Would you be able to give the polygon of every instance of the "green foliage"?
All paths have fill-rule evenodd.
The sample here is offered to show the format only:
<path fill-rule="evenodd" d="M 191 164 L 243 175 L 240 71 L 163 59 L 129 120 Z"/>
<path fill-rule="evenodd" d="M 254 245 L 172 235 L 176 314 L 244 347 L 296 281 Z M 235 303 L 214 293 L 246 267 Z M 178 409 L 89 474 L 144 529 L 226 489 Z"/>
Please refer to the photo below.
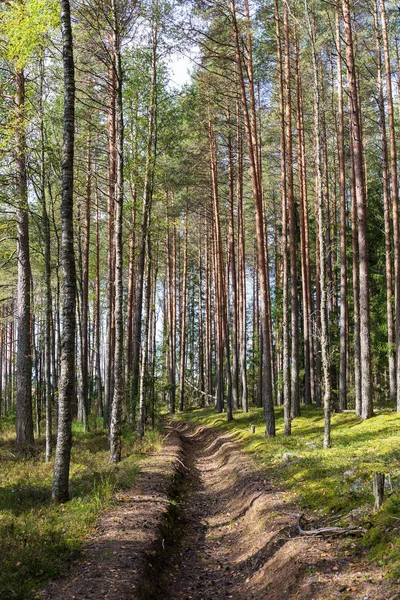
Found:
<path fill-rule="evenodd" d="M 43 46 L 46 37 L 49 32 L 59 26 L 59 4 L 54 0 L 25 0 L 24 2 L 16 1 L 8 4 L 6 9 L 2 11 L 0 22 L 0 35 L 6 39 L 7 44 L 5 56 L 15 64 L 17 68 L 23 68 L 32 56 L 37 54 L 39 47 Z"/>

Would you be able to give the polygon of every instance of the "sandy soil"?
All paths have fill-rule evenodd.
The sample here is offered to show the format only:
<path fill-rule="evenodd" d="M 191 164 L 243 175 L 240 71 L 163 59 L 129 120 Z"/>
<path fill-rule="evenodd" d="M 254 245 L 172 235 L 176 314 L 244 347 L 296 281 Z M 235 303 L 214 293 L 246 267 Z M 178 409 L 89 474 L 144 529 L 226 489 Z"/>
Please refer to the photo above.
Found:
<path fill-rule="evenodd" d="M 181 504 L 180 514 L 184 524 L 184 533 L 180 545 L 164 567 L 157 598 L 183 600 L 210 600 L 245 599 L 286 600 L 341 599 L 380 600 L 400 598 L 400 585 L 385 582 L 380 571 L 355 557 L 349 540 L 328 541 L 317 538 L 311 539 L 297 536 L 297 508 L 287 504 L 283 492 L 272 487 L 251 459 L 243 453 L 229 435 L 223 436 L 212 430 L 185 425 L 175 425 L 182 437 L 190 480 L 187 492 Z"/>
<path fill-rule="evenodd" d="M 69 574 L 64 579 L 53 582 L 43 591 L 40 597 L 47 600 L 98 600 L 102 599 L 119 600 L 141 598 L 145 589 L 144 582 L 148 580 L 147 573 L 160 538 L 160 532 L 166 515 L 170 507 L 170 497 L 174 484 L 174 479 L 181 463 L 182 444 L 178 433 L 168 427 L 164 445 L 161 451 L 151 455 L 142 462 L 140 473 L 135 484 L 131 489 L 122 491 L 116 498 L 116 505 L 99 520 L 95 533 L 83 552 L 83 559 L 71 565 Z"/>
<path fill-rule="evenodd" d="M 299 537 L 296 527 L 297 509 L 285 500 L 285 495 L 266 481 L 262 472 L 229 435 L 222 435 L 213 430 L 180 423 L 172 423 L 162 452 L 149 458 L 133 489 L 124 495 L 129 497 L 101 519 L 96 535 L 86 549 L 84 562 L 72 566 L 69 577 L 50 586 L 43 597 L 49 600 L 89 599 L 136 600 L 293 600 L 351 599 L 364 600 L 400 600 L 400 585 L 385 581 L 380 571 L 354 554 L 351 540 L 329 540 Z"/>

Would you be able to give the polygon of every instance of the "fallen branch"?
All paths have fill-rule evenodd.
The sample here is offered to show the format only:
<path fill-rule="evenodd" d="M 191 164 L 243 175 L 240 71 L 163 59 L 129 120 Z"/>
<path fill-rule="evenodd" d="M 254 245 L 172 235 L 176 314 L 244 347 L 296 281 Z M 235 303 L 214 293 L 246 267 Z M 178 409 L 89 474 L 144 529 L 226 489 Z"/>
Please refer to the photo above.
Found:
<path fill-rule="evenodd" d="M 195 390 L 197 392 L 206 397 L 210 398 L 215 401 L 215 396 L 213 396 L 201 390 L 195 386 L 185 378 L 185 383 Z"/>
<path fill-rule="evenodd" d="M 176 459 L 181 465 L 185 470 L 189 471 L 189 470 L 184 464 L 177 456 Z"/>
<path fill-rule="evenodd" d="M 332 537 L 349 536 L 353 536 L 360 537 L 366 533 L 366 529 L 361 527 L 323 527 L 315 529 L 307 530 L 302 529 L 301 524 L 301 515 L 299 515 L 297 521 L 297 528 L 299 535 L 309 537 Z"/>

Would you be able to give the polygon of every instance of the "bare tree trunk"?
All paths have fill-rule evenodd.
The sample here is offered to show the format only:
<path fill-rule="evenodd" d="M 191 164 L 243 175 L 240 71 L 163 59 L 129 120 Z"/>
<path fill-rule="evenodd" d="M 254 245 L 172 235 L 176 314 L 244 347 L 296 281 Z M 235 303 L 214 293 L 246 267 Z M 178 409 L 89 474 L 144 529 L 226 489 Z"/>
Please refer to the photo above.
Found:
<path fill-rule="evenodd" d="M 324 424 L 324 436 L 323 445 L 325 449 L 331 446 L 331 385 L 329 361 L 328 320 L 327 291 L 325 253 L 325 231 L 324 206 L 322 186 L 323 172 L 321 143 L 320 136 L 320 96 L 318 70 L 318 60 L 316 48 L 316 34 L 314 25 L 311 24 L 310 17 L 308 10 L 307 0 L 305 0 L 305 6 L 312 52 L 313 79 L 314 81 L 314 129 L 315 151 L 316 188 L 317 196 L 318 244 L 320 270 L 321 307 L 320 316 L 321 325 L 320 338 L 324 389 L 323 390 Z"/>
<path fill-rule="evenodd" d="M 46 202 L 45 154 L 44 122 L 43 105 L 43 85 L 44 73 L 43 60 L 40 64 L 40 132 L 41 154 L 41 191 L 42 217 L 43 231 L 44 253 L 45 296 L 45 330 L 44 334 L 45 370 L 46 437 L 45 448 L 45 458 L 46 462 L 50 461 L 52 449 L 52 386 L 51 373 L 52 351 L 52 337 L 51 333 L 52 323 L 52 302 L 51 279 L 51 251 L 50 224 Z M 0 362 L 0 373 L 1 371 L 1 360 Z"/>
<path fill-rule="evenodd" d="M 219 344 L 218 360 L 219 368 L 220 393 L 223 397 L 224 384 L 223 371 L 223 357 L 225 352 L 226 358 L 227 396 L 227 417 L 228 421 L 232 420 L 232 387 L 230 363 L 230 350 L 228 320 L 225 289 L 224 264 L 220 224 L 218 186 L 217 169 L 216 144 L 211 122 L 209 116 L 209 124 L 210 162 L 211 178 L 213 194 L 213 213 L 215 240 L 215 295 L 218 308 Z"/>
<path fill-rule="evenodd" d="M 21 68 L 15 74 L 16 94 L 16 165 L 17 221 L 18 274 L 17 293 L 17 313 L 18 333 L 17 356 L 17 374 L 16 439 L 18 446 L 28 449 L 34 445 L 32 406 L 32 360 L 31 337 L 31 278 L 28 209 L 28 195 L 26 165 L 25 110 L 25 80 L 24 73 Z"/>
<path fill-rule="evenodd" d="M 152 55 L 151 78 L 147 140 L 144 186 L 144 193 L 140 249 L 137 273 L 138 280 L 136 294 L 132 365 L 132 388 L 131 411 L 131 420 L 134 421 L 135 407 L 138 396 L 139 382 L 140 351 L 142 335 L 143 296 L 146 252 L 148 242 L 154 182 L 154 169 L 156 156 L 157 136 L 157 58 L 158 36 L 158 15 L 156 14 L 152 32 Z M 139 431 L 145 426 L 139 422 Z"/>
<path fill-rule="evenodd" d="M 289 18 L 287 4 L 284 3 L 285 60 L 285 126 L 286 140 L 285 165 L 287 177 L 287 193 L 289 225 L 290 267 L 291 316 L 291 417 L 298 417 L 300 413 L 299 376 L 299 338 L 297 284 L 297 267 L 296 234 L 295 202 L 294 195 L 293 170 L 292 133 L 292 122 L 291 115 L 292 111 L 291 96 L 291 80 L 290 47 Z"/>
<path fill-rule="evenodd" d="M 171 226 L 169 222 L 168 207 L 168 190 L 166 194 L 167 227 L 168 227 L 166 244 L 167 276 L 168 282 L 167 286 L 168 302 L 168 337 L 169 359 L 169 404 L 171 414 L 175 414 L 176 404 L 176 295 L 176 229 L 174 225 L 172 235 L 171 232 Z"/>
<path fill-rule="evenodd" d="M 204 237 L 203 239 L 204 232 L 201 220 L 198 239 L 198 303 L 199 325 L 199 348 L 198 369 L 199 375 L 198 386 L 201 393 L 201 399 L 204 399 L 205 385 L 204 358 L 204 329 L 203 306 L 203 245 Z"/>
<path fill-rule="evenodd" d="M 349 0 L 343 0 L 344 29 L 346 45 L 346 56 L 348 71 L 348 80 L 350 104 L 351 132 L 353 151 L 355 186 L 358 228 L 359 274 L 360 300 L 360 330 L 362 413 L 362 418 L 366 419 L 371 417 L 373 413 L 372 396 L 371 371 L 370 311 L 369 302 L 368 273 L 367 211 L 364 178 L 362 136 L 360 118 L 359 99 L 355 72 L 352 29 L 349 4 Z"/>
<path fill-rule="evenodd" d="M 232 408 L 237 411 L 239 404 L 239 364 L 238 341 L 238 296 L 236 255 L 235 240 L 234 198 L 234 176 L 233 157 L 231 127 L 231 116 L 229 110 L 227 114 L 228 126 L 228 157 L 229 213 L 229 263 L 231 278 L 232 302 L 232 397 Z M 228 319 L 229 317 L 229 309 L 228 311 Z"/>
<path fill-rule="evenodd" d="M 182 298 L 181 334 L 180 337 L 180 387 L 179 410 L 184 411 L 184 385 L 185 377 L 186 355 L 186 347 L 187 309 L 187 286 L 188 240 L 188 229 L 186 212 L 185 211 L 184 234 L 183 281 Z M 199 347 L 202 340 L 199 335 Z M 199 353 L 201 352 L 200 346 Z"/>
<path fill-rule="evenodd" d="M 96 306 L 95 311 L 95 327 L 96 333 L 95 340 L 95 350 L 96 356 L 95 360 L 96 364 L 97 390 L 99 416 L 104 418 L 103 391 L 102 381 L 101 358 L 100 346 L 101 340 L 101 320 L 100 311 L 101 307 L 100 300 L 100 229 L 99 206 L 99 199 L 97 185 L 97 176 L 96 179 L 95 195 L 96 199 L 96 271 L 95 302 Z"/>
<path fill-rule="evenodd" d="M 276 35 L 279 77 L 280 103 L 280 133 L 281 159 L 281 179 L 282 201 L 282 234 L 281 243 L 282 265 L 282 338 L 283 366 L 283 391 L 284 413 L 284 425 L 285 435 L 291 435 L 291 397 L 290 374 L 289 339 L 289 310 L 288 287 L 288 261 L 287 238 L 287 181 L 286 148 L 286 128 L 284 104 L 284 68 L 282 54 L 280 22 L 280 17 L 278 4 L 278 0 L 275 0 L 275 13 Z"/>
<path fill-rule="evenodd" d="M 210 246 L 211 244 L 208 224 L 206 227 L 206 269 L 205 302 L 206 334 L 206 389 L 208 396 L 213 396 L 213 384 L 212 361 L 213 354 L 212 349 L 212 327 L 211 304 L 211 266 L 210 253 L 211 251 Z"/>
<path fill-rule="evenodd" d="M 302 96 L 298 40 L 296 31 L 295 48 L 295 58 L 296 102 L 298 141 L 298 158 L 299 166 L 298 170 L 299 188 L 300 237 L 303 313 L 304 366 L 304 401 L 306 405 L 311 404 L 313 399 L 312 388 L 313 368 L 312 345 L 311 341 L 310 277 L 308 223 L 307 190 L 307 182 L 304 137 L 304 130 Z"/>
<path fill-rule="evenodd" d="M 122 93 L 123 79 L 120 48 L 120 28 L 119 17 L 116 0 L 112 0 L 113 22 L 113 46 L 116 90 L 115 135 L 116 161 L 116 196 L 115 200 L 116 208 L 114 241 L 115 245 L 115 273 L 114 277 L 115 287 L 115 340 L 113 396 L 111 408 L 110 429 L 109 439 L 110 443 L 110 461 L 116 463 L 121 460 L 121 409 L 125 390 L 123 362 L 124 349 L 123 328 L 123 242 L 122 238 L 123 226 L 124 181 L 123 164 L 123 142 L 124 130 Z"/>
<path fill-rule="evenodd" d="M 84 253 L 83 259 L 82 280 L 81 323 L 81 337 L 82 341 L 81 350 L 81 402 L 84 431 L 88 431 L 88 417 L 89 401 L 88 394 L 89 390 L 88 381 L 88 312 L 89 308 L 88 304 L 89 284 L 90 235 L 91 215 L 91 192 L 92 184 L 91 180 L 92 176 L 91 171 L 91 141 L 89 132 L 87 147 L 87 163 L 86 186 L 85 228 Z"/>
<path fill-rule="evenodd" d="M 397 373 L 396 380 L 397 412 L 400 412 L 400 237 L 398 204 L 399 190 L 397 162 L 396 131 L 395 131 L 393 98 L 392 87 L 392 75 L 390 61 L 389 45 L 387 29 L 386 16 L 385 0 L 379 0 L 381 10 L 382 32 L 384 52 L 384 59 L 386 75 L 386 89 L 388 113 L 388 118 L 390 138 L 390 153 L 392 204 L 393 228 L 394 254 L 395 307 L 395 331 L 396 353 L 396 369 Z M 367 416 L 363 413 L 363 417 L 370 416 L 368 412 Z M 372 414 L 372 404 L 369 410 Z"/>
<path fill-rule="evenodd" d="M 383 94 L 382 75 L 381 41 L 379 33 L 378 14 L 378 9 L 375 3 L 374 17 L 376 37 L 377 64 L 378 70 L 377 76 L 378 82 L 378 105 L 380 117 L 382 164 L 383 190 L 384 223 L 385 241 L 385 261 L 386 283 L 387 322 L 388 338 L 388 350 L 389 382 L 390 400 L 396 402 L 396 369 L 395 354 L 393 350 L 396 346 L 395 332 L 392 303 L 393 299 L 393 286 L 392 284 L 393 274 L 391 254 L 391 235 L 390 212 L 390 190 L 389 169 L 387 139 L 384 98 Z"/>
<path fill-rule="evenodd" d="M 116 121 L 116 82 L 115 78 L 116 70 L 114 62 L 115 58 L 114 53 L 111 51 L 111 64 L 109 68 L 109 97 L 108 120 L 108 195 L 107 202 L 108 224 L 108 249 L 107 264 L 108 270 L 107 293 L 107 316 L 104 381 L 104 427 L 109 429 L 110 421 L 110 413 L 113 394 L 113 365 L 115 342 L 115 321 L 114 317 L 115 297 L 114 279 L 115 273 L 114 263 L 115 261 L 114 227 L 115 199 L 116 165 L 115 133 Z"/>
<path fill-rule="evenodd" d="M 61 374 L 59 388 L 59 404 L 57 441 L 55 457 L 52 497 L 56 502 L 66 502 L 69 497 L 68 483 L 72 437 L 71 432 L 71 408 L 75 393 L 75 343 L 76 321 L 75 311 L 76 297 L 76 279 L 73 234 L 74 132 L 75 128 L 75 86 L 72 31 L 69 0 L 60 0 L 61 12 L 61 24 L 63 44 L 64 92 L 64 122 L 62 168 L 62 200 L 61 211 L 62 229 L 63 307 L 63 324 L 61 350 Z"/>
<path fill-rule="evenodd" d="M 338 91 L 338 117 L 339 125 L 338 148 L 339 177 L 340 199 L 340 356 L 339 385 L 339 405 L 341 410 L 347 409 L 347 312 L 348 308 L 347 303 L 347 268 L 346 245 L 347 226 L 346 213 L 346 197 L 345 164 L 344 126 L 343 90 L 340 20 L 339 12 L 336 15 L 336 22 L 337 34 L 336 38 L 337 48 L 337 69 Z"/>
<path fill-rule="evenodd" d="M 361 363 L 360 358 L 361 354 L 360 343 L 360 323 L 359 300 L 358 258 L 357 227 L 356 197 L 355 190 L 355 177 L 354 173 L 353 146 L 351 138 L 350 140 L 350 149 L 352 174 L 351 189 L 351 199 L 352 203 L 351 208 L 352 236 L 352 275 L 353 297 L 353 318 L 354 328 L 353 332 L 354 342 L 354 376 L 355 398 L 355 411 L 357 416 L 361 416 L 361 407 L 362 403 L 361 396 Z"/>
<path fill-rule="evenodd" d="M 258 256 L 258 266 L 260 281 L 261 324 L 264 338 L 264 358 L 263 365 L 264 377 L 263 382 L 264 416 L 266 424 L 266 437 L 275 437 L 275 418 L 273 406 L 270 339 L 269 330 L 270 325 L 268 317 L 268 292 L 269 286 L 268 271 L 265 259 L 264 220 L 262 205 L 261 183 L 259 179 L 257 145 L 258 141 L 255 108 L 254 83 L 252 63 L 252 38 L 248 15 L 249 11 L 248 4 L 246 0 L 246 17 L 248 24 L 248 34 L 247 38 L 248 54 L 246 69 L 249 78 L 248 85 L 250 100 L 250 113 L 249 109 L 242 60 L 239 31 L 236 16 L 235 0 L 231 0 L 231 12 L 232 16 L 236 61 L 238 73 L 248 148 L 253 198 L 256 216 L 256 229 Z"/>
<path fill-rule="evenodd" d="M 151 290 L 151 256 L 150 237 L 146 236 L 146 252 L 145 269 L 147 270 L 144 294 L 144 304 L 143 343 L 141 369 L 140 367 L 139 398 L 139 408 L 138 431 L 139 441 L 142 441 L 145 432 L 146 410 L 146 399 L 148 356 L 148 337 L 150 312 Z"/>
<path fill-rule="evenodd" d="M 135 97 L 134 106 L 134 112 L 132 128 L 133 144 L 132 152 L 133 172 L 131 185 L 132 195 L 132 217 L 129 252 L 128 283 L 127 308 L 126 337 L 126 349 L 125 382 L 127 390 L 127 398 L 130 397 L 133 362 L 133 321 L 135 297 L 135 289 L 136 267 L 135 263 L 136 245 L 137 198 L 137 184 L 136 179 L 137 175 L 138 145 L 137 137 L 138 109 L 138 92 Z M 132 410 L 129 418 L 133 417 Z"/>
<path fill-rule="evenodd" d="M 246 266 L 245 243 L 245 232 L 243 202 L 243 151 L 242 128 L 240 118 L 239 106 L 237 106 L 237 160 L 236 187 L 238 222 L 238 291 L 239 347 L 240 380 L 241 382 L 241 404 L 243 412 L 248 412 L 247 360 L 246 359 L 247 350 L 246 299 Z"/>

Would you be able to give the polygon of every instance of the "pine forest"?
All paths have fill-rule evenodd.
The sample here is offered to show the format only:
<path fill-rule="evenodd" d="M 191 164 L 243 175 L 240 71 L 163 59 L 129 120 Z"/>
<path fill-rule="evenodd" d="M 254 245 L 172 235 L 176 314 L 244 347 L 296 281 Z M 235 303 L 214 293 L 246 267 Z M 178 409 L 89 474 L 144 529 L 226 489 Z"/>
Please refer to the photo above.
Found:
<path fill-rule="evenodd" d="M 394 600 L 400 597 L 400 34 L 400 7 L 390 0 L 8 0 L 0 8 L 0 599 L 176 600 L 323 599 Z"/>

